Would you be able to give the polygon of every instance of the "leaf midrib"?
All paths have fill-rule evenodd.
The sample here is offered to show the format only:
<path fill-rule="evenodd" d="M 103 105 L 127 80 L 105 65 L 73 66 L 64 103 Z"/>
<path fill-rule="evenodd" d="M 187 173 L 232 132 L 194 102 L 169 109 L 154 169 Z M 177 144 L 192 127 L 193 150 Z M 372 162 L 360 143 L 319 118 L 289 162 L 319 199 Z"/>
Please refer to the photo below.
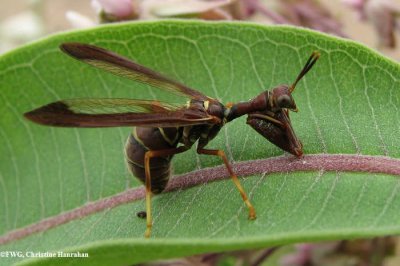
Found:
<path fill-rule="evenodd" d="M 400 159 L 381 156 L 358 155 L 342 154 L 315 154 L 305 156 L 300 159 L 290 156 L 282 156 L 266 159 L 245 161 L 233 164 L 233 168 L 236 174 L 240 176 L 246 176 L 258 174 L 283 173 L 299 171 L 322 171 L 351 172 L 362 172 L 388 174 L 400 176 Z M 0 237 L 0 245 L 4 244 L 28 237 L 33 234 L 46 231 L 66 223 L 109 209 L 141 199 L 145 198 L 145 191 L 143 187 L 130 189 L 112 196 L 85 204 L 85 205 L 42 220 L 27 226 L 10 232 Z M 192 171 L 172 178 L 164 192 L 187 189 L 201 184 L 224 179 L 229 177 L 228 173 L 223 165 Z"/>

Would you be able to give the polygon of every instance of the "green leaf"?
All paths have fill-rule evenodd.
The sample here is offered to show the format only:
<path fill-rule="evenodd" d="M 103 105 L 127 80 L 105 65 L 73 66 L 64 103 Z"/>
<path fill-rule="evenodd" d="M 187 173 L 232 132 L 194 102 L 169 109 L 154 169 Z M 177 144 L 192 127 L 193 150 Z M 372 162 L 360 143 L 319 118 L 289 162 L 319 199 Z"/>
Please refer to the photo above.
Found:
<path fill-rule="evenodd" d="M 44 252 L 71 251 L 88 252 L 89 258 L 37 258 L 1 256 L 1 264 L 48 265 L 59 263 L 71 265 L 124 265 L 157 259 L 184 256 L 199 253 L 270 246 L 298 242 L 375 236 L 400 233 L 400 153 L 399 149 L 400 139 L 400 70 L 399 65 L 356 43 L 293 27 L 274 27 L 243 23 L 213 23 L 182 21 L 164 21 L 109 25 L 82 31 L 62 33 L 23 47 L 0 57 L 0 200 L 1 251 Z M 279 84 L 292 83 L 313 50 L 321 51 L 321 58 L 296 89 L 294 96 L 300 112 L 290 114 L 294 129 L 303 143 L 306 156 L 301 160 L 285 154 L 246 125 L 244 117 L 226 125 L 208 147 L 223 149 L 235 164 L 242 183 L 257 211 L 256 221 L 247 220 L 247 210 L 230 179 L 204 184 L 204 179 L 223 178 L 227 175 L 218 158 L 195 155 L 194 149 L 176 156 L 173 162 L 174 174 L 182 174 L 212 166 L 173 180 L 179 190 L 155 196 L 152 203 L 154 225 L 151 239 L 143 239 L 146 221 L 136 217 L 136 212 L 144 210 L 144 198 L 124 204 L 117 200 L 138 193 L 128 189 L 142 186 L 126 169 L 122 150 L 131 128 L 87 129 L 74 129 L 43 127 L 24 120 L 23 113 L 53 101 L 72 98 L 137 98 L 175 101 L 175 96 L 166 95 L 158 90 L 101 71 L 71 59 L 59 51 L 58 46 L 67 41 L 76 41 L 98 45 L 131 58 L 139 63 L 172 77 L 224 103 L 246 100 Z M 189 188 L 185 178 L 195 181 L 199 185 Z"/>

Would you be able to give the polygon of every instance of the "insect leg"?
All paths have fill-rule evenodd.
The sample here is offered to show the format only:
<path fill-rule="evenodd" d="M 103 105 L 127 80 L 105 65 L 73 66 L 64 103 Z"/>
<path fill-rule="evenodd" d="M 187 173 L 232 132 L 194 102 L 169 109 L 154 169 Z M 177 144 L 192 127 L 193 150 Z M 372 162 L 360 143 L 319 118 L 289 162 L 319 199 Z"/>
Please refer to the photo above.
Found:
<path fill-rule="evenodd" d="M 146 238 L 150 237 L 152 224 L 151 205 L 151 186 L 150 163 L 150 159 L 156 157 L 165 157 L 184 152 L 184 151 L 188 150 L 188 148 L 184 146 L 179 146 L 181 147 L 171 149 L 159 150 L 150 150 L 145 153 L 145 178 L 146 200 L 146 227 L 145 236 Z"/>
<path fill-rule="evenodd" d="M 289 118 L 289 110 L 285 108 L 286 109 L 281 109 L 284 111 L 288 118 Z"/>
<path fill-rule="evenodd" d="M 255 114 L 249 114 L 250 119 L 251 118 L 256 117 L 254 118 L 259 118 L 264 119 L 279 125 L 282 126 L 284 126 L 284 124 L 280 121 L 268 115 L 262 114 L 258 114 L 259 113 Z"/>
<path fill-rule="evenodd" d="M 231 166 L 223 150 L 211 150 L 199 148 L 197 150 L 197 154 L 201 154 L 218 156 L 222 159 L 234 183 L 239 191 L 243 199 L 249 210 L 249 219 L 253 220 L 254 219 L 256 218 L 256 214 L 255 210 L 253 206 L 250 202 L 242 186 L 241 185 L 239 180 L 233 171 Z"/>

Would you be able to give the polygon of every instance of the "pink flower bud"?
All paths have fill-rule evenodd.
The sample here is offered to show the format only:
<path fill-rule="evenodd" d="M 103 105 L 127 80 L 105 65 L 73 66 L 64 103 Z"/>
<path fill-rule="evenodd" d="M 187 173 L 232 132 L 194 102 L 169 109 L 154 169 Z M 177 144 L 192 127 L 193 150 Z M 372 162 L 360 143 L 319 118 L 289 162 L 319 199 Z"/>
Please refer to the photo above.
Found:
<path fill-rule="evenodd" d="M 121 19 L 128 18 L 132 16 L 134 11 L 132 0 L 92 0 L 92 5 L 96 10 L 99 13 L 104 12 L 109 15 L 115 16 L 116 18 Z"/>

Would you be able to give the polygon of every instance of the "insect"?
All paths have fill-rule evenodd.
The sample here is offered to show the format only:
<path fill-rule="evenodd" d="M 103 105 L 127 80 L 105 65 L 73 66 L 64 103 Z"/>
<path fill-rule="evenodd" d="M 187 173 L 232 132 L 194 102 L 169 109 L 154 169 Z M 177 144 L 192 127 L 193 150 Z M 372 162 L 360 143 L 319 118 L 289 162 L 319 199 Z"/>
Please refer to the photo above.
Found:
<path fill-rule="evenodd" d="M 225 165 L 244 202 L 248 208 L 249 219 L 256 219 L 256 213 L 254 209 L 232 168 L 223 150 L 209 149 L 205 148 L 209 141 L 213 139 L 225 124 L 243 115 L 248 115 L 247 123 L 263 136 L 282 149 L 299 157 L 303 154 L 301 142 L 294 133 L 289 116 L 289 110 L 298 111 L 292 94 L 297 84 L 312 67 L 319 57 L 319 52 L 313 52 L 293 84 L 289 85 L 281 85 L 269 90 L 264 91 L 251 100 L 225 105 L 215 99 L 201 93 L 182 84 L 110 51 L 92 45 L 77 43 L 64 43 L 59 47 L 62 51 L 78 60 L 120 76 L 139 82 L 144 83 L 187 98 L 187 103 L 179 106 L 164 102 L 153 100 L 121 99 L 73 99 L 56 101 L 29 112 L 25 113 L 25 117 L 32 121 L 42 125 L 64 127 L 108 127 L 135 126 L 128 138 L 125 147 L 126 158 L 130 171 L 145 184 L 146 196 L 146 224 L 145 237 L 150 237 L 152 225 L 151 204 L 151 195 L 161 193 L 165 188 L 171 175 L 170 165 L 172 157 L 176 154 L 184 152 L 197 143 L 197 154 L 219 156 Z"/>

